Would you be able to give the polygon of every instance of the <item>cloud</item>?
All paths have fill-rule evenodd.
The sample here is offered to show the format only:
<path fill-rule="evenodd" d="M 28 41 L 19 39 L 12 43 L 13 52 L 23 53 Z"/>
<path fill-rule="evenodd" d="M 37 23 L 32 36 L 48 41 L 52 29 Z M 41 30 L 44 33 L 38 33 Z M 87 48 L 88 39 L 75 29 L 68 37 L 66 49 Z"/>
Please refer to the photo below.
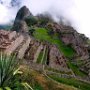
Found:
<path fill-rule="evenodd" d="M 46 12 L 50 13 L 53 17 L 54 19 L 58 21 L 60 19 L 58 19 L 60 16 L 64 18 L 69 22 L 70 22 L 73 27 L 78 31 L 81 33 L 83 33 L 87 35 L 89 38 L 90 36 L 90 24 L 89 26 L 90 18 L 90 9 L 89 11 L 90 6 L 89 3 L 90 5 L 90 0 L 6 0 L 8 1 L 4 0 L 0 0 L 1 4 L 0 5 L 0 24 L 5 23 L 7 23 L 15 18 L 16 13 L 20 7 L 23 7 L 21 6 L 26 5 L 34 15 L 35 15 Z M 13 2 L 13 5 L 10 3 Z"/>
<path fill-rule="evenodd" d="M 12 0 L 6 0 L 8 1 L 4 0 L 0 0 L 0 24 L 5 24 L 9 23 L 15 18 L 18 8 L 19 7 L 15 6 L 13 7 L 11 3 Z"/>

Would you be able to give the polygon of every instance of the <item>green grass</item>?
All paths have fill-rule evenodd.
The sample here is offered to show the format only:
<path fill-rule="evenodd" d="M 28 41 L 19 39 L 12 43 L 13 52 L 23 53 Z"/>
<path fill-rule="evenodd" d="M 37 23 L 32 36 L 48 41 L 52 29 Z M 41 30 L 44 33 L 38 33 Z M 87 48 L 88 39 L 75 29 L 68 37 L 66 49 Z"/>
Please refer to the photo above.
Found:
<path fill-rule="evenodd" d="M 39 55 L 36 63 L 41 63 L 41 60 L 43 55 L 43 51 L 41 51 Z"/>
<path fill-rule="evenodd" d="M 34 33 L 34 37 L 37 39 L 41 40 L 42 41 L 47 41 L 52 42 L 52 40 L 50 36 L 48 34 L 46 29 L 42 28 L 37 28 Z"/>
<path fill-rule="evenodd" d="M 53 75 L 50 75 L 51 78 L 61 83 L 63 83 L 68 85 L 73 86 L 81 90 L 90 90 L 90 84 L 89 83 L 85 83 L 81 81 L 77 80 L 73 78 L 68 78 L 70 79 L 65 78 L 61 78 Z"/>
<path fill-rule="evenodd" d="M 67 61 L 67 63 L 69 67 L 70 68 L 71 68 L 74 73 L 76 74 L 74 75 L 82 76 L 82 77 L 86 76 L 86 73 L 83 72 L 79 70 L 79 67 L 70 61 Z"/>
<path fill-rule="evenodd" d="M 43 58 L 44 51 L 41 51 L 38 57 L 37 62 L 38 63 L 40 63 L 45 64 L 45 63 L 47 59 L 47 49 L 45 50 L 45 54 Z M 42 60 L 42 61 L 41 62 L 41 60 Z"/>
<path fill-rule="evenodd" d="M 72 75 L 72 72 L 70 71 L 67 72 L 54 69 L 55 68 L 46 67 L 45 70 L 46 70 L 58 73 L 63 74 Z"/>
<path fill-rule="evenodd" d="M 70 58 L 74 56 L 75 52 L 70 46 L 67 46 L 59 39 L 58 34 L 55 34 L 52 36 L 49 35 L 47 30 L 44 28 L 37 28 L 33 34 L 33 36 L 37 39 L 41 41 L 46 41 L 52 44 L 55 44 L 59 49 L 65 56 Z"/>
<path fill-rule="evenodd" d="M 87 40 L 87 42 L 90 46 L 90 40 Z"/>
<path fill-rule="evenodd" d="M 47 59 L 47 52 L 48 52 L 46 48 L 44 57 L 42 63 L 43 64 L 45 64 Z"/>
<path fill-rule="evenodd" d="M 34 85 L 34 90 L 43 90 L 43 87 L 39 84 L 38 83 Z"/>

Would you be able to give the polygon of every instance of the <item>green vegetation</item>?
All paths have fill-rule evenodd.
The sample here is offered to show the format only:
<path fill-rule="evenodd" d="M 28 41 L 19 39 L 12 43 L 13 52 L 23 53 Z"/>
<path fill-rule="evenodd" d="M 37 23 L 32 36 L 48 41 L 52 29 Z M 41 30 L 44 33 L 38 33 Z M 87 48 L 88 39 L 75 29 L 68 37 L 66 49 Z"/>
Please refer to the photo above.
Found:
<path fill-rule="evenodd" d="M 87 42 L 90 46 L 90 40 L 89 40 Z"/>
<path fill-rule="evenodd" d="M 59 39 L 58 34 L 55 34 L 52 36 L 49 35 L 47 30 L 44 28 L 37 28 L 33 34 L 35 38 L 41 41 L 45 41 L 56 45 L 59 49 L 65 56 L 70 58 L 74 56 L 75 52 L 70 46 L 63 45 L 65 44 Z"/>
<path fill-rule="evenodd" d="M 21 72 L 19 66 L 18 68 L 18 63 L 15 57 L 15 55 L 8 56 L 2 53 L 0 53 L 0 90 L 30 90 L 31 88 L 28 83 L 22 81 L 21 74 L 24 72 Z"/>
<path fill-rule="evenodd" d="M 61 78 L 53 75 L 50 75 L 51 78 L 61 83 L 63 83 L 68 85 L 73 86 L 81 90 L 90 90 L 90 84 L 89 83 L 85 83 L 81 81 L 77 80 L 73 78 L 68 78 L 70 79 L 65 78 Z"/>
<path fill-rule="evenodd" d="M 34 86 L 34 90 L 43 90 L 43 88 L 39 83 L 38 85 L 38 81 Z"/>
<path fill-rule="evenodd" d="M 79 70 L 79 67 L 70 61 L 67 61 L 67 63 L 69 67 L 70 68 L 71 68 L 74 73 L 79 76 L 83 76 L 81 77 L 86 76 L 86 73 L 83 72 Z"/>
<path fill-rule="evenodd" d="M 10 82 L 12 79 L 14 71 L 15 71 L 17 67 L 16 68 L 17 63 L 15 61 L 15 57 L 13 56 L 8 57 L 10 56 L 6 57 L 8 56 L 5 55 L 1 53 L 0 54 L 0 87 L 4 87 L 9 85 L 10 84 L 12 83 Z M 10 81 L 9 81 L 9 80 L 10 80 Z"/>
<path fill-rule="evenodd" d="M 29 35 L 33 35 L 33 33 L 35 30 L 33 26 L 31 27 L 29 27 Z"/>
<path fill-rule="evenodd" d="M 53 21 L 50 15 L 48 14 L 44 14 L 46 15 L 39 14 L 38 16 L 38 20 L 40 27 L 44 27 L 48 22 Z"/>
<path fill-rule="evenodd" d="M 64 71 L 57 70 L 53 68 L 47 67 L 44 69 L 46 70 L 58 73 L 63 74 L 72 75 L 72 72 L 70 71 L 67 72 L 66 70 L 66 72 Z"/>
<path fill-rule="evenodd" d="M 42 58 L 43 54 L 43 51 L 41 51 L 39 55 L 36 63 L 41 63 Z"/>
<path fill-rule="evenodd" d="M 44 57 L 43 58 L 42 64 L 45 64 L 47 60 L 47 57 L 48 49 L 46 48 Z"/>
<path fill-rule="evenodd" d="M 39 20 L 39 24 L 42 26 L 44 26 L 48 23 L 48 19 L 44 18 L 40 18 Z"/>
<path fill-rule="evenodd" d="M 10 25 L 0 25 L 0 29 L 9 30 L 11 30 L 12 26 Z"/>
<path fill-rule="evenodd" d="M 77 65 L 80 66 L 84 64 L 83 60 L 77 59 L 76 62 Z"/>
<path fill-rule="evenodd" d="M 47 49 L 43 48 L 46 50 L 41 51 L 38 57 L 37 62 L 38 63 L 46 64 L 45 63 L 45 62 L 47 58 Z"/>
<path fill-rule="evenodd" d="M 35 17 L 31 16 L 29 17 L 25 19 L 27 20 L 25 20 L 28 26 L 32 26 L 36 24 L 37 24 L 37 19 Z"/>
<path fill-rule="evenodd" d="M 40 40 L 43 41 L 47 41 L 51 42 L 51 38 L 48 34 L 46 30 L 47 29 L 41 28 L 37 28 L 33 34 L 35 38 Z"/>
<path fill-rule="evenodd" d="M 33 87 L 34 90 L 78 90 L 74 88 L 74 87 L 63 84 L 59 83 L 61 84 L 58 84 L 55 82 L 49 79 L 45 76 L 42 74 L 40 74 L 42 73 L 37 71 L 30 69 L 32 70 L 29 69 L 28 73 L 30 73 L 26 75 L 29 75 L 24 77 L 27 78 L 27 82 L 28 81 L 33 84 L 29 84 Z M 27 73 L 27 70 L 24 71 Z"/>

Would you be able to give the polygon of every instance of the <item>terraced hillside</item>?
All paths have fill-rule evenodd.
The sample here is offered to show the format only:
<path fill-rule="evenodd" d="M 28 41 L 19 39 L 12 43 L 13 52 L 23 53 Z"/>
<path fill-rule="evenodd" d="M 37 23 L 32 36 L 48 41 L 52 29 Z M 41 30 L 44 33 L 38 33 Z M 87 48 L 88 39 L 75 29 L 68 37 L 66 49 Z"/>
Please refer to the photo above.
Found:
<path fill-rule="evenodd" d="M 87 38 L 83 35 L 80 34 L 70 26 L 62 25 L 64 24 L 59 24 L 55 22 L 49 17 L 47 17 L 43 15 L 37 16 L 33 16 L 30 12 L 28 8 L 24 6 L 19 11 L 16 17 L 13 27 L 11 31 L 0 30 L 0 51 L 4 52 L 4 53 L 9 55 L 13 53 L 14 53 L 17 55 L 17 59 L 19 60 L 21 65 L 24 67 L 24 65 L 29 66 L 30 71 L 27 72 L 30 72 L 31 70 L 31 74 L 28 76 L 28 80 L 26 81 L 29 81 L 29 77 L 31 77 L 30 80 L 31 80 L 35 80 L 35 85 L 36 83 L 38 89 L 34 89 L 37 90 L 51 90 L 49 86 L 50 84 L 52 88 L 52 90 L 55 90 L 55 87 L 57 88 L 56 90 L 79 90 L 77 89 L 84 90 L 89 90 L 90 88 L 90 46 L 88 38 Z M 34 88 L 32 83 L 34 81 L 31 83 L 29 82 L 32 86 Z M 70 85 L 70 87 L 68 86 L 66 85 Z M 88 40 L 88 44 L 87 42 Z"/>
<path fill-rule="evenodd" d="M 74 79 L 76 79 L 80 80 L 76 82 L 84 81 L 82 82 L 87 82 L 88 76 L 87 78 L 87 74 L 83 72 L 80 70 L 79 70 L 78 66 L 74 66 L 73 63 L 69 62 L 67 57 L 65 57 L 66 53 L 65 55 L 66 52 L 62 52 L 66 50 L 63 50 L 63 48 L 67 48 L 70 52 L 71 53 L 75 54 L 75 51 L 71 48 L 65 45 L 64 45 L 64 43 L 60 41 L 60 43 L 57 35 L 57 38 L 53 37 L 55 38 L 52 37 L 48 34 L 46 29 L 42 28 L 38 28 L 33 34 L 33 36 L 36 38 L 30 37 L 26 34 L 20 33 L 16 33 L 15 31 L 11 32 L 13 31 L 7 31 L 1 30 L 1 32 L 0 34 L 2 38 L 0 39 L 3 40 L 0 47 L 0 50 L 2 50 L 6 53 L 9 54 L 13 53 L 17 53 L 17 57 L 20 59 L 24 59 L 29 63 L 27 64 L 31 67 L 30 68 L 40 71 L 44 71 L 46 75 L 50 76 L 53 80 L 54 78 L 54 76 L 58 76 L 59 77 L 63 79 L 63 81 L 66 77 L 66 79 L 71 78 L 68 80 L 72 79 L 70 80 Z M 38 33 L 42 34 L 43 36 L 44 37 L 38 36 L 40 34 L 38 34 L 36 33 Z M 61 49 L 58 49 L 62 46 L 60 45 L 63 45 Z M 75 84 L 71 82 L 72 86 L 73 85 Z M 69 54 L 69 57 L 72 57 L 72 55 L 70 56 Z M 77 86 L 74 86 L 78 88 L 78 84 Z M 36 35 L 36 34 L 38 35 L 36 37 Z M 48 39 L 46 38 L 47 36 L 48 38 Z M 44 29 L 44 34 L 43 32 Z M 59 43 L 57 43 L 58 41 Z M 53 76 L 51 75 L 55 75 Z M 68 84 L 67 82 L 66 84 Z M 64 84 L 64 81 L 63 82 Z M 82 86 L 81 87 L 82 89 Z"/>

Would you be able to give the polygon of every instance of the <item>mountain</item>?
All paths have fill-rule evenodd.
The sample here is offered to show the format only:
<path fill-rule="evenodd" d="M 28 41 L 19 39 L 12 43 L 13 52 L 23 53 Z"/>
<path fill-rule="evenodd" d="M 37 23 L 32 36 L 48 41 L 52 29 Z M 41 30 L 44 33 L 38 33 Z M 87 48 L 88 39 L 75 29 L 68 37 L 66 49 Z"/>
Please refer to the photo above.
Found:
<path fill-rule="evenodd" d="M 0 25 L 0 29 L 4 29 L 7 30 L 11 29 L 12 25 Z"/>
<path fill-rule="evenodd" d="M 12 30 L 16 30 L 18 32 L 20 29 L 22 32 L 27 30 L 28 32 L 28 27 L 25 21 L 26 18 L 33 15 L 31 13 L 29 10 L 26 6 L 23 6 L 18 12 L 15 19 L 14 23 L 13 28 Z"/>
<path fill-rule="evenodd" d="M 3 52 L 9 55 L 13 53 L 16 53 L 17 57 L 23 67 L 23 65 L 29 66 L 30 69 L 33 70 L 32 74 L 30 74 L 34 76 L 31 78 L 36 80 L 34 81 L 37 82 L 41 87 L 37 90 L 55 90 L 55 88 L 54 87 L 58 88 L 56 90 L 79 90 L 77 89 L 85 90 L 89 90 L 90 88 L 90 44 L 90 40 L 83 34 L 78 33 L 73 27 L 64 25 L 63 23 L 58 23 L 54 22 L 50 15 L 46 15 L 40 14 L 42 15 L 33 16 L 32 14 L 26 6 L 23 6 L 18 12 L 15 19 L 14 24 L 11 30 L 11 31 L 0 30 L 0 50 L 3 50 Z M 32 81 L 26 80 L 34 87 L 31 83 L 33 83 Z M 28 79 L 31 77 L 32 76 L 28 76 Z M 66 85 L 71 85 L 70 87 Z M 44 89 L 39 89 L 42 87 Z"/>

